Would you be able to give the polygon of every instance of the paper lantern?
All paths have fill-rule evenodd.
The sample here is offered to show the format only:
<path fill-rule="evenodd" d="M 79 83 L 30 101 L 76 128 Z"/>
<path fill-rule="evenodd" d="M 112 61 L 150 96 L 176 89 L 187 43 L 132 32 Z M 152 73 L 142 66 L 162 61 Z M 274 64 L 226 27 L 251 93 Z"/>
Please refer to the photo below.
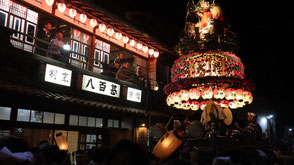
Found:
<path fill-rule="evenodd" d="M 131 40 L 130 42 L 130 46 L 134 47 L 136 42 L 134 41 L 136 40 Z"/>
<path fill-rule="evenodd" d="M 237 107 L 236 102 L 235 101 L 231 101 L 229 104 L 229 107 L 232 109 L 236 109 Z"/>
<path fill-rule="evenodd" d="M 60 132 L 61 133 L 57 133 L 55 139 L 56 143 L 60 150 L 68 150 L 68 144 L 66 139 L 64 135 Z"/>
<path fill-rule="evenodd" d="M 179 95 L 178 97 L 179 92 L 174 92 L 172 95 L 173 99 L 174 104 L 175 103 L 179 103 L 180 102 Z"/>
<path fill-rule="evenodd" d="M 91 19 L 90 21 L 90 25 L 93 29 L 97 24 L 97 20 L 95 19 Z"/>
<path fill-rule="evenodd" d="M 79 37 L 80 33 L 81 32 L 75 29 L 74 30 L 74 36 L 75 38 Z"/>
<path fill-rule="evenodd" d="M 114 32 L 114 30 L 112 28 L 108 28 L 107 32 L 108 36 L 112 36 Z"/>
<path fill-rule="evenodd" d="M 225 96 L 225 90 L 221 87 L 216 87 L 213 92 L 214 96 L 214 98 L 219 99 L 223 99 Z"/>
<path fill-rule="evenodd" d="M 243 93 L 243 90 L 241 89 L 237 89 L 236 92 L 236 99 L 239 101 L 243 101 L 243 95 L 244 97 Z"/>
<path fill-rule="evenodd" d="M 54 2 L 54 0 L 45 0 L 45 1 L 48 6 L 52 6 Z"/>
<path fill-rule="evenodd" d="M 192 101 L 190 105 L 191 110 L 193 111 L 197 111 L 199 108 L 199 102 L 195 101 Z"/>
<path fill-rule="evenodd" d="M 123 39 L 123 43 L 126 44 L 128 43 L 129 39 L 127 36 L 124 36 Z"/>
<path fill-rule="evenodd" d="M 213 92 L 211 87 L 205 87 L 205 88 L 201 90 L 201 97 L 204 99 L 211 99 L 213 96 Z"/>
<path fill-rule="evenodd" d="M 137 49 L 140 50 L 142 49 L 143 45 L 141 43 L 137 43 Z"/>
<path fill-rule="evenodd" d="M 159 54 L 159 52 L 157 51 L 154 52 L 154 57 L 157 58 L 158 58 Z"/>
<path fill-rule="evenodd" d="M 204 110 L 204 109 L 206 106 L 206 101 L 202 101 L 200 104 L 200 109 L 203 110 Z"/>
<path fill-rule="evenodd" d="M 116 32 L 116 39 L 119 40 L 122 38 L 122 33 Z"/>
<path fill-rule="evenodd" d="M 177 108 L 179 109 L 183 109 L 183 104 L 180 100 L 177 104 L 178 105 Z"/>
<path fill-rule="evenodd" d="M 250 104 L 253 100 L 253 98 L 251 92 L 247 91 L 244 91 L 243 94 L 243 102 L 246 103 Z"/>
<path fill-rule="evenodd" d="M 184 135 L 183 131 L 179 129 L 174 130 L 169 131 L 164 135 L 163 135 L 153 149 L 154 156 L 159 159 L 165 159 L 169 157 L 182 143 L 183 141 L 182 139 Z"/>
<path fill-rule="evenodd" d="M 227 100 L 221 100 L 220 102 L 220 106 L 224 108 L 228 108 L 229 107 L 229 103 L 231 103 Z"/>
<path fill-rule="evenodd" d="M 183 109 L 185 110 L 189 110 L 190 108 L 190 102 L 186 102 L 184 103 L 183 104 Z"/>
<path fill-rule="evenodd" d="M 149 49 L 148 53 L 150 54 L 148 55 L 153 55 L 154 51 L 154 49 Z"/>
<path fill-rule="evenodd" d="M 143 52 L 146 53 L 147 52 L 149 48 L 147 46 L 143 46 Z"/>
<path fill-rule="evenodd" d="M 87 15 L 85 14 L 80 14 L 80 21 L 83 23 L 85 23 L 87 19 Z"/>
<path fill-rule="evenodd" d="M 191 100 L 195 100 L 199 99 L 200 95 L 200 91 L 196 88 L 191 88 L 189 91 L 189 96 Z"/>
<path fill-rule="evenodd" d="M 69 9 L 69 15 L 72 19 L 73 18 L 75 17 L 77 13 L 75 9 Z"/>
<path fill-rule="evenodd" d="M 234 100 L 236 96 L 236 92 L 235 89 L 231 88 L 229 88 L 225 90 L 225 98 L 228 100 Z"/>
<path fill-rule="evenodd" d="M 58 5 L 58 9 L 62 14 L 66 9 L 66 5 L 63 3 L 59 3 Z"/>
<path fill-rule="evenodd" d="M 89 39 L 89 35 L 85 34 L 83 34 L 83 40 L 87 41 Z"/>
<path fill-rule="evenodd" d="M 106 25 L 104 24 L 99 24 L 99 29 L 101 33 L 104 32 L 105 28 L 106 30 Z"/>
<path fill-rule="evenodd" d="M 189 100 L 189 91 L 187 90 L 181 90 L 178 95 L 178 96 L 181 101 L 185 101 Z"/>
<path fill-rule="evenodd" d="M 172 99 L 172 94 L 168 95 L 168 97 L 166 99 L 167 105 L 170 106 L 172 104 L 174 104 L 173 97 Z"/>

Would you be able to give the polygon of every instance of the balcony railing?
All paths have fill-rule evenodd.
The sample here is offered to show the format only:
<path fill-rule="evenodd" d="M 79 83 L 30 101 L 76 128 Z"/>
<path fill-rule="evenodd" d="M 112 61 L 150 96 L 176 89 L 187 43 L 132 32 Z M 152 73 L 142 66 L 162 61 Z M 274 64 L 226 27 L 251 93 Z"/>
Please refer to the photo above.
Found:
<path fill-rule="evenodd" d="M 93 72 L 93 68 L 98 68 L 101 74 L 112 77 L 135 84 L 138 84 L 139 86 L 156 90 L 157 86 L 156 80 L 149 79 L 148 77 L 141 75 L 137 75 L 134 71 L 122 67 L 118 68 L 112 65 L 99 60 L 95 60 L 94 57 L 89 57 L 89 55 L 85 55 L 71 50 L 66 47 L 62 47 L 58 46 L 46 41 L 30 35 L 13 30 L 12 29 L 13 33 L 10 37 L 11 44 L 15 47 L 29 52 L 35 54 L 43 56 L 68 64 L 72 65 L 81 69 L 88 70 Z M 78 61 L 78 65 L 74 64 L 73 61 Z M 27 42 L 28 40 L 33 42 Z M 74 58 L 73 55 L 78 58 Z"/>

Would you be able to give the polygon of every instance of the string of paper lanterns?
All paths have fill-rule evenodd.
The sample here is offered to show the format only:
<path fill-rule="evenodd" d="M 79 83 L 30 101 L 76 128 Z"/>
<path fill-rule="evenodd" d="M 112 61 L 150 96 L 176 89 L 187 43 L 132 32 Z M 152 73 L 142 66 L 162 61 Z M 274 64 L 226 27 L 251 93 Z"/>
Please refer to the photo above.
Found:
<path fill-rule="evenodd" d="M 253 99 L 251 92 L 242 89 L 226 88 L 226 89 L 222 87 L 215 87 L 214 89 L 211 87 L 206 87 L 202 88 L 192 88 L 189 90 L 183 89 L 178 92 L 177 91 L 172 93 L 167 97 L 166 101 L 168 106 L 169 106 L 173 105 L 175 108 L 187 110 L 190 109 L 195 111 L 199 109 L 199 108 L 203 110 L 205 108 L 206 104 L 206 100 L 208 100 L 213 99 L 215 103 L 220 105 L 222 107 L 226 107 L 226 108 L 230 107 L 232 109 L 240 108 L 247 104 L 252 104 L 250 103 L 254 100 Z"/>
<path fill-rule="evenodd" d="M 125 36 L 122 36 L 122 33 L 118 32 L 116 32 L 115 39 L 120 40 L 122 37 L 123 39 L 123 43 L 126 44 L 129 42 L 130 46 L 135 48 L 140 51 L 141 49 L 144 53 L 148 53 L 151 57 L 152 55 L 156 58 L 158 58 L 159 54 L 159 52 L 154 50 L 155 49 L 149 49 L 148 46 L 143 46 L 143 44 L 138 42 L 136 46 L 136 42 L 134 39 L 130 40 L 129 37 Z M 57 7 L 59 11 L 59 12 L 63 13 L 66 9 L 66 4 L 64 3 L 58 3 Z M 72 8 L 70 8 L 69 11 L 69 16 L 72 18 L 76 18 L 74 17 L 78 14 L 77 13 L 76 9 Z M 80 22 L 85 23 L 87 20 L 87 15 L 83 13 L 81 13 L 79 17 Z M 90 20 L 90 25 L 93 29 L 94 28 L 97 26 L 97 20 L 93 18 L 91 19 Z M 101 33 L 105 32 L 106 29 L 106 25 L 102 23 L 98 27 Z M 115 31 L 111 28 L 108 28 L 106 34 L 111 37 L 112 37 Z M 54 4 L 54 0 L 45 0 L 45 1 L 48 6 L 52 6 Z"/>

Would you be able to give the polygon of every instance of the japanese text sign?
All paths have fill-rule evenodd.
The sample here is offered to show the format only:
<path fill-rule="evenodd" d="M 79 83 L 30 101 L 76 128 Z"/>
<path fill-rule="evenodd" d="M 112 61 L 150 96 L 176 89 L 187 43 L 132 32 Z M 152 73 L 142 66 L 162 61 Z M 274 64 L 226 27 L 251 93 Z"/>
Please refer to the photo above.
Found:
<path fill-rule="evenodd" d="M 83 75 L 82 90 L 88 91 L 96 93 L 113 97 L 119 98 L 120 96 L 120 85 L 112 82 L 101 79 L 86 75 Z"/>
<path fill-rule="evenodd" d="M 134 88 L 128 87 L 127 94 L 127 100 L 135 102 L 141 102 L 142 91 Z"/>
<path fill-rule="evenodd" d="M 70 86 L 71 85 L 71 81 L 72 71 L 70 70 L 55 66 L 54 65 L 46 64 L 45 77 L 45 81 L 52 83 L 66 86 Z"/>

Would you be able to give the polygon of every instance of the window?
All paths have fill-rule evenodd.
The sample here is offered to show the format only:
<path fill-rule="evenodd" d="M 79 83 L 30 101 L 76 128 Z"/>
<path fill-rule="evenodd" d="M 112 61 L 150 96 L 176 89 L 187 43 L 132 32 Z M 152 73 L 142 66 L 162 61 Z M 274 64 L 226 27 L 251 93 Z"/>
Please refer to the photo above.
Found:
<path fill-rule="evenodd" d="M 64 124 L 65 116 L 65 114 L 55 113 L 55 119 L 54 123 L 57 124 Z"/>
<path fill-rule="evenodd" d="M 95 127 L 95 118 L 93 117 L 88 117 L 88 121 L 87 126 L 90 127 Z"/>
<path fill-rule="evenodd" d="M 0 120 L 10 120 L 11 110 L 11 108 L 7 107 L 0 107 Z"/>
<path fill-rule="evenodd" d="M 100 66 L 100 51 L 96 49 L 95 48 L 94 61 L 94 65 L 96 66 Z"/>
<path fill-rule="evenodd" d="M 75 53 L 78 53 L 79 45 L 80 44 L 76 41 L 73 41 L 73 50 L 71 51 L 76 52 L 72 54 L 72 57 L 76 59 L 78 59 L 78 55 Z"/>
<path fill-rule="evenodd" d="M 78 116 L 76 115 L 70 115 L 69 121 L 69 125 L 77 126 L 78 124 Z"/>
<path fill-rule="evenodd" d="M 0 130 L 0 138 L 2 136 L 6 136 L 10 135 L 10 130 Z"/>
<path fill-rule="evenodd" d="M 0 10 L 0 25 L 5 26 L 7 26 L 7 20 L 8 14 L 7 13 Z"/>
<path fill-rule="evenodd" d="M 31 37 L 30 36 L 31 36 L 35 37 L 36 29 L 36 25 L 29 23 L 27 23 L 27 25 L 26 34 L 29 35 L 29 36 L 26 36 L 26 42 L 33 44 L 34 44 L 34 39 Z"/>
<path fill-rule="evenodd" d="M 103 55 L 102 62 L 108 64 L 109 64 L 109 54 L 108 53 L 104 53 Z"/>
<path fill-rule="evenodd" d="M 14 22 L 13 30 L 20 31 L 20 28 L 21 24 L 20 26 L 21 20 L 19 18 L 15 17 Z M 19 33 L 15 33 L 14 32 L 13 37 L 18 38 L 19 38 Z"/>
<path fill-rule="evenodd" d="M 107 126 L 111 128 L 111 127 L 114 128 L 119 128 L 119 120 L 108 119 Z"/>
<path fill-rule="evenodd" d="M 79 126 L 87 126 L 87 117 L 83 116 L 79 116 Z"/>
<path fill-rule="evenodd" d="M 54 123 L 54 113 L 48 112 L 44 112 L 43 123 L 52 124 Z"/>
<path fill-rule="evenodd" d="M 31 111 L 30 122 L 42 123 L 43 119 L 43 112 L 35 111 L 33 110 Z"/>
<path fill-rule="evenodd" d="M 85 62 L 86 62 L 89 56 L 88 52 L 89 54 L 89 49 L 87 45 L 84 45 L 84 52 L 83 50 L 84 54 L 83 52 L 84 57 L 82 58 L 84 63 Z"/>
<path fill-rule="evenodd" d="M 17 121 L 28 122 L 30 121 L 30 110 L 22 109 L 18 109 L 17 120 Z"/>
<path fill-rule="evenodd" d="M 83 150 L 87 149 L 91 149 L 93 147 L 102 146 L 102 144 L 103 136 L 101 134 L 95 135 L 97 134 L 80 134 L 79 144 L 79 149 L 83 149 Z"/>
<path fill-rule="evenodd" d="M 101 118 L 96 118 L 96 127 L 101 128 L 103 127 L 103 119 Z"/>

